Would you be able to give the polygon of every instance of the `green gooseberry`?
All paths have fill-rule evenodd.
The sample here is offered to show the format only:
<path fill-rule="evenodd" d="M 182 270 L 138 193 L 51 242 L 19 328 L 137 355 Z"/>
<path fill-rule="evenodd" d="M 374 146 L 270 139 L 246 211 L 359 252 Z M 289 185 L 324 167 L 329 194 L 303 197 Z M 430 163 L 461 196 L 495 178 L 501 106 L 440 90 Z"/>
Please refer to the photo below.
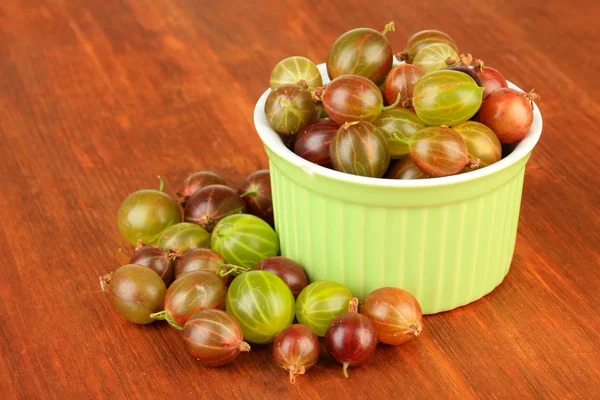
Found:
<path fill-rule="evenodd" d="M 189 250 L 197 248 L 209 248 L 210 244 L 210 234 L 203 228 L 196 224 L 184 222 L 180 222 L 167 228 L 160 236 L 156 244 L 159 247 L 166 251 L 171 251 L 182 254 L 186 253 Z"/>
<path fill-rule="evenodd" d="M 353 299 L 352 293 L 344 286 L 336 282 L 327 280 L 320 280 L 312 283 L 303 289 L 296 301 L 296 317 L 299 323 L 309 326 L 313 332 L 320 337 L 324 337 L 329 325 L 332 320 L 348 311 L 350 301 Z"/>

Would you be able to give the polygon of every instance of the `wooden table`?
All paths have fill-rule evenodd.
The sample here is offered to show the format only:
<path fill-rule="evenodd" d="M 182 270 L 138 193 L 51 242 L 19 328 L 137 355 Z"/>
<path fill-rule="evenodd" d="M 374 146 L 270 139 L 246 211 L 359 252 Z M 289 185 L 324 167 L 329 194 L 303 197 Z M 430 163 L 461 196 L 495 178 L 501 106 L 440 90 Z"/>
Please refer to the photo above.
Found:
<path fill-rule="evenodd" d="M 560 1 L 456 2 L 367 2 L 279 1 L 275 2 L 164 0 L 3 0 L 0 5 L 0 176 L 2 181 L 0 275 L 0 388 L 3 398 L 257 398 L 421 398 L 425 399 L 464 398 L 597 398 L 600 394 L 600 202 L 598 118 L 600 114 L 598 63 L 600 48 L 597 30 L 598 2 L 579 0 L 577 6 Z M 140 327 L 126 322 L 111 309 L 98 284 L 98 276 L 124 262 L 116 251 L 125 245 L 116 228 L 116 213 L 121 201 L 133 190 L 156 187 L 158 173 L 165 177 L 169 194 L 192 171 L 211 169 L 238 186 L 246 175 L 268 164 L 251 119 L 254 103 L 267 86 L 271 69 L 281 58 L 300 54 L 322 63 L 332 42 L 344 31 L 361 26 L 381 28 L 393 19 L 397 30 L 388 37 L 399 52 L 409 35 L 423 28 L 436 28 L 452 34 L 462 51 L 474 53 L 524 89 L 534 88 L 543 96 L 539 103 L 544 119 L 544 132 L 527 169 L 516 250 L 510 273 L 498 289 L 480 301 L 454 311 L 426 317 L 423 336 L 399 348 L 381 346 L 369 364 L 350 370 L 350 379 L 343 379 L 340 366 L 323 360 L 293 386 L 273 363 L 269 347 L 257 347 L 222 369 L 207 369 L 185 354 L 178 332 L 161 323 Z"/>

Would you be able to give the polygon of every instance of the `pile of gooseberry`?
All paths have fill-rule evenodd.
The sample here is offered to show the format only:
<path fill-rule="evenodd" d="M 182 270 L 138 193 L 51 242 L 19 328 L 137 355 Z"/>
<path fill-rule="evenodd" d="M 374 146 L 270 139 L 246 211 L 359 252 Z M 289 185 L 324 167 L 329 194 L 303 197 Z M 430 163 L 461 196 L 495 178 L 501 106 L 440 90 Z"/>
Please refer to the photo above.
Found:
<path fill-rule="evenodd" d="M 230 363 L 242 352 L 250 352 L 250 344 L 272 344 L 273 361 L 284 370 L 292 383 L 315 364 L 323 351 L 342 365 L 346 377 L 348 367 L 362 364 L 372 355 L 378 342 L 393 345 L 401 344 L 417 336 L 422 330 L 422 315 L 419 303 L 407 292 L 399 288 L 383 288 L 370 293 L 364 300 L 358 314 L 358 301 L 344 285 L 333 281 L 322 280 L 310 283 L 305 270 L 293 260 L 279 255 L 279 241 L 273 226 L 273 210 L 269 172 L 265 170 L 250 174 L 239 190 L 232 189 L 218 176 L 210 172 L 199 172 L 187 177 L 178 191 L 176 200 L 165 194 L 162 179 L 159 190 L 140 190 L 125 198 L 118 212 L 118 225 L 123 238 L 135 247 L 126 264 L 100 278 L 101 286 L 116 311 L 129 321 L 138 324 L 148 324 L 162 319 L 180 332 L 186 351 L 205 366 L 216 367 Z"/>
<path fill-rule="evenodd" d="M 517 143 L 525 137 L 533 122 L 533 101 L 539 97 L 535 92 L 524 93 L 508 87 L 507 81 L 500 72 L 468 54 L 459 54 L 457 45 L 449 35 L 436 30 L 422 30 L 409 38 L 403 51 L 394 55 L 400 64 L 394 66 L 392 49 L 386 35 L 395 28 L 391 21 L 382 32 L 366 28 L 355 29 L 341 35 L 331 47 L 326 64 L 330 83 L 324 86 L 317 66 L 307 58 L 295 56 L 280 61 L 273 69 L 270 80 L 271 91 L 266 100 L 264 111 L 269 125 L 297 155 L 315 164 L 349 174 L 376 178 L 397 179 L 425 179 L 465 173 L 491 165 L 502 158 L 502 145 Z"/>

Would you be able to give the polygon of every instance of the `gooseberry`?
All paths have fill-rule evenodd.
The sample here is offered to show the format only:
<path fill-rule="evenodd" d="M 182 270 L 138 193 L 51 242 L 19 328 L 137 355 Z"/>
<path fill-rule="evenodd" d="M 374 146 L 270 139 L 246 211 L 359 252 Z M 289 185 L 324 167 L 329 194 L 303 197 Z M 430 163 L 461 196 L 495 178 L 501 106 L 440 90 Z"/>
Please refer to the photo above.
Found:
<path fill-rule="evenodd" d="M 321 87 L 323 85 L 321 75 L 317 67 L 312 61 L 307 58 L 298 56 L 293 56 L 280 61 L 274 68 L 270 77 L 270 85 L 271 89 L 275 89 L 283 85 L 296 85 L 301 86 L 304 84 L 311 88 Z"/>
<path fill-rule="evenodd" d="M 393 59 L 393 55 L 391 46 L 385 35 L 390 31 L 394 31 L 394 22 L 389 22 L 381 33 L 375 30 L 368 28 L 360 28 L 354 29 L 343 34 L 335 41 L 330 50 L 327 61 L 327 71 L 329 76 L 332 80 L 340 76 L 350 74 L 363 76 L 378 85 L 382 84 L 392 67 Z"/>
<path fill-rule="evenodd" d="M 210 234 L 203 228 L 195 224 L 186 222 L 181 222 L 167 228 L 160 236 L 156 245 L 166 251 L 171 251 L 177 253 L 180 255 L 184 254 L 189 250 L 196 248 L 206 248 L 210 247 Z"/>
<path fill-rule="evenodd" d="M 373 324 L 378 341 L 385 344 L 392 345 L 398 345 L 406 342 L 418 336 L 422 330 L 422 313 L 420 305 L 416 299 L 409 293 L 399 288 L 389 287 L 385 287 L 376 290 L 367 295 L 363 301 L 360 309 L 360 313 L 369 318 Z"/>
<path fill-rule="evenodd" d="M 496 90 L 502 88 L 508 88 L 508 84 L 506 80 L 502 74 L 495 69 L 491 67 L 485 66 L 482 60 L 477 60 L 474 69 L 479 77 L 485 90 L 483 96 L 485 98 L 491 93 Z"/>
<path fill-rule="evenodd" d="M 205 171 L 201 171 L 190 175 L 184 180 L 177 192 L 177 195 L 179 199 L 179 203 L 185 208 L 187 200 L 197 191 L 209 185 L 219 184 L 224 185 L 225 183 L 219 176 L 211 172 Z"/>
<path fill-rule="evenodd" d="M 350 366 L 356 366 L 362 364 L 371 357 L 375 350 L 377 344 L 376 333 L 373 324 L 370 319 L 358 313 L 357 310 L 358 301 L 355 297 L 351 302 L 348 312 L 335 318 L 328 327 L 324 342 L 328 353 L 335 360 L 343 365 L 343 373 L 346 378 L 348 377 L 347 368 Z"/>
<path fill-rule="evenodd" d="M 531 127 L 533 122 L 533 101 L 539 97 L 537 94 L 532 91 L 528 94 L 509 88 L 500 88 L 489 94 L 485 99 L 479 111 L 479 121 L 490 128 L 496 134 L 501 144 L 514 143 L 523 139 Z"/>
<path fill-rule="evenodd" d="M 235 214 L 224 218 L 218 223 L 211 235 L 211 248 L 224 256 L 228 263 L 237 265 L 246 268 L 252 267 L 264 259 L 269 257 L 276 256 L 279 251 L 279 243 L 277 235 L 271 226 L 261 219 L 255 216 L 247 214 Z"/>
<path fill-rule="evenodd" d="M 391 159 L 400 159 L 408 154 L 408 145 L 397 140 L 397 138 L 408 139 L 420 129 L 426 127 L 416 114 L 408 110 L 399 108 L 383 111 L 380 115 L 373 123 L 386 140 Z"/>
<path fill-rule="evenodd" d="M 205 248 L 197 248 L 190 250 L 177 260 L 174 268 L 175 278 L 177 278 L 186 273 L 193 271 L 206 271 L 211 272 L 221 277 L 222 266 L 226 261 L 223 256 L 213 250 Z M 225 275 L 220 278 L 226 286 L 229 280 L 229 275 Z"/>
<path fill-rule="evenodd" d="M 451 47 L 457 52 L 457 47 L 453 39 L 449 35 L 437 30 L 423 30 L 416 33 L 409 38 L 405 46 L 405 50 L 397 56 L 400 61 L 405 61 L 410 64 L 421 49 L 431 44 L 442 43 Z"/>
<path fill-rule="evenodd" d="M 171 261 L 172 261 L 168 254 L 161 248 L 154 246 L 143 246 L 135 251 L 131 256 L 129 260 L 129 264 L 135 264 L 144 266 L 149 268 L 156 272 L 163 280 L 167 286 L 170 284 L 173 279 L 173 270 Z"/>
<path fill-rule="evenodd" d="M 248 271 L 237 276 L 232 282 L 227 293 L 226 302 L 226 309 L 239 321 L 243 331 L 244 339 L 252 343 L 263 344 L 271 343 L 279 333 L 292 324 L 294 317 L 294 298 L 290 289 L 280 278 L 273 274 L 265 271 Z"/>
<path fill-rule="evenodd" d="M 392 69 L 386 78 L 384 88 L 384 97 L 388 104 L 394 103 L 400 94 L 400 103 L 413 98 L 413 94 L 414 86 L 419 79 L 425 74 L 421 68 L 417 66 L 408 64 L 402 64 Z"/>
<path fill-rule="evenodd" d="M 119 230 L 124 239 L 132 245 L 137 246 L 139 242 L 150 245 L 155 243 L 162 232 L 171 225 L 181 222 L 181 215 L 179 207 L 176 202 L 163 192 L 164 188 L 163 180 L 159 175 L 160 182 L 160 186 L 159 190 L 140 190 L 131 194 L 124 200 L 119 209 L 117 219 Z"/>
<path fill-rule="evenodd" d="M 441 177 L 455 174 L 461 171 L 468 161 L 468 153 L 465 141 L 458 133 L 447 127 L 427 127 L 420 130 L 411 137 L 409 142 L 409 154 L 416 166 L 428 176 L 433 177 Z"/>
<path fill-rule="evenodd" d="M 224 311 L 213 309 L 206 309 L 197 312 L 190 317 L 184 325 L 182 335 L 186 351 L 193 357 L 197 359 L 201 364 L 212 367 L 217 367 L 225 365 L 232 361 L 238 356 L 240 352 L 246 352 L 250 351 L 250 345 L 243 340 L 243 333 L 239 322 L 232 316 Z"/>
<path fill-rule="evenodd" d="M 290 383 L 295 383 L 297 375 L 302 375 L 316 363 L 319 357 L 320 351 L 320 344 L 317 336 L 313 333 L 309 327 L 299 324 L 293 324 L 277 335 L 273 345 L 273 354 L 276 364 L 281 368 L 288 372 Z"/>
<path fill-rule="evenodd" d="M 323 105 L 329 117 L 339 125 L 349 122 L 358 121 L 366 121 L 371 122 L 375 120 L 383 110 L 395 107 L 399 101 L 390 106 L 384 108 L 382 95 L 379 87 L 369 80 L 363 77 L 355 75 L 342 75 L 331 81 L 324 91 L 322 97 Z"/>
<path fill-rule="evenodd" d="M 259 262 L 253 269 L 256 270 L 260 270 L 270 272 L 282 279 L 290 289 L 295 299 L 308 284 L 308 279 L 304 270 L 294 261 L 288 258 L 279 256 L 270 257 Z"/>
<path fill-rule="evenodd" d="M 345 287 L 337 282 L 326 280 L 322 280 L 311 283 L 303 289 L 297 299 L 296 304 L 296 317 L 299 323 L 306 325 L 318 336 L 322 337 L 324 336 L 331 321 L 348 310 L 349 301 L 353 298 L 352 293 Z"/>
<path fill-rule="evenodd" d="M 259 170 L 249 175 L 243 183 L 239 190 L 240 196 L 243 202 L 245 203 L 248 213 L 257 216 L 272 226 L 274 226 L 274 221 L 272 197 L 271 189 L 270 174 L 269 170 Z"/>
<path fill-rule="evenodd" d="M 459 61 L 459 56 L 454 48 L 444 43 L 434 43 L 436 44 L 431 44 L 424 47 L 418 52 L 413 60 L 412 64 L 422 69 L 426 74 L 435 71 L 444 69 L 451 65 L 456 65 Z"/>
<path fill-rule="evenodd" d="M 378 178 L 384 175 L 389 165 L 390 157 L 386 141 L 383 136 L 373 124 L 365 121 L 356 121 L 354 122 L 346 123 L 339 128 L 330 145 L 330 157 L 334 168 L 338 171 L 361 176 L 373 177 Z"/>
<path fill-rule="evenodd" d="M 302 129 L 313 121 L 315 110 L 315 106 L 311 94 L 306 90 L 296 85 L 283 85 L 271 91 L 267 98 L 265 105 L 265 114 L 268 122 L 272 129 L 281 134 L 290 135 L 296 134 Z"/>
<path fill-rule="evenodd" d="M 405 157 L 397 161 L 389 168 L 384 177 L 390 179 L 422 179 L 427 178 L 427 175 L 424 173 L 417 167 L 409 156 L 405 156 Z"/>
<path fill-rule="evenodd" d="M 461 65 L 453 65 L 455 66 L 450 66 L 445 69 L 461 72 L 471 77 L 479 87 L 484 87 L 480 78 L 475 69 L 467 66 Z M 484 98 L 485 96 L 485 87 L 484 89 Z"/>
<path fill-rule="evenodd" d="M 466 74 L 457 71 L 447 70 L 443 70 L 428 73 L 415 84 L 412 103 L 419 118 L 427 125 L 443 125 L 454 126 L 466 121 L 477 113 L 482 102 L 483 88 L 478 86 L 472 78 Z"/>
<path fill-rule="evenodd" d="M 329 153 L 330 144 L 338 129 L 337 123 L 330 119 L 323 119 L 309 125 L 300 132 L 295 143 L 294 150 L 295 153 L 306 160 L 331 169 L 332 165 Z"/>
<path fill-rule="evenodd" d="M 481 168 L 492 164 L 498 161 L 502 158 L 502 150 L 500 142 L 494 132 L 486 126 L 480 123 L 473 121 L 469 121 L 451 128 L 463 137 L 466 143 L 469 158 L 478 161 L 471 164 L 476 168 Z"/>
<path fill-rule="evenodd" d="M 223 309 L 225 305 L 225 298 L 227 290 L 220 278 L 214 273 L 207 271 L 193 271 L 182 275 L 173 282 L 169 287 L 165 295 L 164 302 L 164 310 L 151 315 L 154 319 L 161 320 L 166 320 L 175 328 L 180 329 L 193 314 L 202 309 Z"/>
<path fill-rule="evenodd" d="M 166 290 L 167 290 L 164 282 L 158 274 L 153 270 L 144 266 L 132 264 L 128 264 L 120 267 L 115 271 L 100 278 L 102 290 L 108 294 L 113 308 L 128 321 L 138 324 L 148 324 L 154 321 L 151 314 L 161 309 L 163 304 Z"/>
<path fill-rule="evenodd" d="M 233 189 L 224 185 L 210 185 L 201 189 L 192 195 L 187 202 L 184 213 L 184 221 L 196 224 L 200 226 L 210 233 L 221 219 L 229 215 L 246 212 L 246 205 L 240 198 L 238 193 Z"/>

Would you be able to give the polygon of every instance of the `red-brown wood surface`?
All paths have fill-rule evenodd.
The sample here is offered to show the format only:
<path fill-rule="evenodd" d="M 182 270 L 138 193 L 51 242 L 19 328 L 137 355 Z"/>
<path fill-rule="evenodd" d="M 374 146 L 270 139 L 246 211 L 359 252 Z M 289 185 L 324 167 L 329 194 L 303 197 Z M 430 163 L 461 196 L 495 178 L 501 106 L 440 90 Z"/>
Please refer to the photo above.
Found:
<path fill-rule="evenodd" d="M 574 2 L 533 0 L 409 2 L 311 1 L 85 0 L 4 0 L 0 2 L 0 162 L 1 193 L 0 312 L 0 388 L 3 398 L 360 398 L 595 398 L 600 392 L 600 203 L 598 118 L 600 81 L 597 71 L 599 3 L 591 0 Z M 425 318 L 423 336 L 398 348 L 381 346 L 367 366 L 350 369 L 350 379 L 344 379 L 339 365 L 323 360 L 293 386 L 273 362 L 269 347 L 256 346 L 224 368 L 207 369 L 185 354 L 179 333 L 160 321 L 150 326 L 134 326 L 118 316 L 100 291 L 97 276 L 123 263 L 116 250 L 125 245 L 116 228 L 116 212 L 121 201 L 133 190 L 156 187 L 158 173 L 165 177 L 169 194 L 190 172 L 207 169 L 220 173 L 231 185 L 239 185 L 247 174 L 267 166 L 267 158 L 252 123 L 253 104 L 268 85 L 271 68 L 282 58 L 300 54 L 322 63 L 332 42 L 344 31 L 361 26 L 381 28 L 390 20 L 396 21 L 396 32 L 387 35 L 398 52 L 410 34 L 425 28 L 438 28 L 453 36 L 462 51 L 474 53 L 524 89 L 534 88 L 543 96 L 539 104 L 544 117 L 544 132 L 527 168 L 515 256 L 507 279 L 491 294 L 470 306 Z"/>

